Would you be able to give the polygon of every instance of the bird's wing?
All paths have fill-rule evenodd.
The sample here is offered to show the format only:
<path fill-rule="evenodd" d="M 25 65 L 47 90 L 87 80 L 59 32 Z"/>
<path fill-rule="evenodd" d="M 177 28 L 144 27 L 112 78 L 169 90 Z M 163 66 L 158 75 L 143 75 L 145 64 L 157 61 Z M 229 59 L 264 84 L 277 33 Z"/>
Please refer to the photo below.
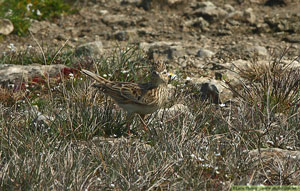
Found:
<path fill-rule="evenodd" d="M 124 82 L 112 82 L 112 84 L 111 85 L 107 85 L 107 91 L 111 92 L 107 95 L 109 95 L 113 97 L 111 94 L 122 97 L 122 101 L 124 104 L 127 103 L 134 102 L 138 104 L 144 104 L 148 105 L 152 104 L 155 100 L 155 96 L 152 96 L 154 91 L 153 92 L 154 88 L 151 87 L 150 84 L 140 84 Z"/>
<path fill-rule="evenodd" d="M 155 102 L 156 100 L 155 94 L 156 92 L 154 87 L 147 83 L 148 84 L 140 84 L 128 82 L 118 82 L 112 81 L 105 79 L 98 75 L 92 72 L 82 69 L 82 72 L 87 75 L 91 77 L 99 83 L 93 85 L 98 88 L 104 93 L 108 95 L 118 102 L 121 103 L 125 104 L 127 103 L 134 102 L 138 104 L 144 104 L 149 105 Z"/>

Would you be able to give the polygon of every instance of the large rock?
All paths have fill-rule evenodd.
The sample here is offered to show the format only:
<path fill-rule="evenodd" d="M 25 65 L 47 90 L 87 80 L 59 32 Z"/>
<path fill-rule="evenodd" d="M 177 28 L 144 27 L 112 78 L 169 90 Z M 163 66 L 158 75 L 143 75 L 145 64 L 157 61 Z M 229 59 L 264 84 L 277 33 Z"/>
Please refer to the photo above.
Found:
<path fill-rule="evenodd" d="M 246 10 L 242 12 L 243 11 L 238 11 L 238 10 L 231 12 L 227 15 L 227 19 L 232 19 L 238 21 L 247 22 L 251 24 L 254 24 L 256 21 L 256 15 L 254 13 L 252 8 L 250 8 L 246 9 Z"/>
<path fill-rule="evenodd" d="M 53 65 L 16 65 L 2 64 L 4 65 L 0 65 L 0 84 L 9 83 L 11 83 L 23 81 L 27 81 L 33 78 L 38 77 L 43 77 L 45 76 L 54 77 L 60 74 L 64 68 L 68 68 L 64 65 L 59 64 Z"/>
<path fill-rule="evenodd" d="M 119 25 L 123 27 L 135 26 L 136 25 L 136 21 L 130 18 L 126 15 L 120 14 L 116 15 L 106 14 L 108 15 L 104 15 L 102 19 L 101 19 L 103 23 L 104 23 L 109 26 L 112 26 Z"/>
<path fill-rule="evenodd" d="M 201 48 L 197 53 L 198 54 L 195 56 L 203 58 L 208 58 L 212 57 L 215 53 L 207 49 Z"/>
<path fill-rule="evenodd" d="M 209 24 L 206 20 L 201 17 L 197 17 L 197 18 L 189 20 L 184 23 L 183 27 L 186 27 L 182 30 L 189 32 L 187 31 L 191 30 L 186 28 L 190 27 L 194 27 L 200 29 L 202 31 L 209 31 Z"/>
<path fill-rule="evenodd" d="M 196 10 L 194 10 L 192 14 L 198 17 L 202 17 L 206 20 L 211 23 L 220 19 L 224 17 L 227 13 L 226 11 L 221 8 L 215 6 L 212 2 L 208 1 L 204 2 L 201 2 L 196 5 Z"/>
<path fill-rule="evenodd" d="M 153 59 L 153 55 L 157 55 L 171 59 L 183 58 L 184 57 L 191 56 L 203 59 L 204 58 L 208 58 L 212 57 L 215 53 L 207 49 L 201 47 L 196 44 L 183 43 L 179 41 L 159 41 L 157 42 L 150 43 L 144 42 L 140 43 L 140 48 L 146 51 L 151 59 L 152 57 Z"/>
<path fill-rule="evenodd" d="M 191 78 L 191 82 L 194 89 L 195 87 L 198 93 L 199 91 L 199 94 L 195 94 L 191 97 L 197 98 L 203 101 L 208 101 L 217 104 L 223 103 L 227 101 L 233 97 L 233 95 L 231 91 L 226 88 L 227 86 L 224 82 L 217 80 L 205 77 L 201 77 L 203 78 Z"/>
<path fill-rule="evenodd" d="M 75 49 L 75 55 L 78 56 L 82 56 L 80 55 L 86 56 L 90 56 L 94 58 L 100 58 L 102 55 L 104 51 L 103 49 L 103 45 L 101 41 L 93 41 L 95 42 L 91 42 L 80 45 Z"/>
<path fill-rule="evenodd" d="M 264 21 L 270 28 L 273 32 L 285 32 L 288 34 L 299 33 L 300 31 L 300 24 L 299 20 L 300 18 L 300 14 L 286 14 L 284 15 L 277 15 L 271 16 L 271 17 L 267 15 L 264 19 Z"/>
<path fill-rule="evenodd" d="M 155 54 L 159 55 L 163 55 L 167 57 L 168 59 L 172 59 L 184 56 L 185 54 L 186 56 L 186 51 L 183 47 L 181 43 L 177 42 L 173 42 L 159 41 L 161 42 L 148 43 L 144 42 L 140 44 L 140 47 L 146 51 L 147 52 L 148 52 L 149 57 L 152 58 Z"/>
<path fill-rule="evenodd" d="M 110 36 L 111 39 L 115 39 L 116 40 L 121 41 L 136 40 L 138 37 L 138 31 L 135 29 L 129 29 L 131 30 L 127 30 L 117 31 Z"/>

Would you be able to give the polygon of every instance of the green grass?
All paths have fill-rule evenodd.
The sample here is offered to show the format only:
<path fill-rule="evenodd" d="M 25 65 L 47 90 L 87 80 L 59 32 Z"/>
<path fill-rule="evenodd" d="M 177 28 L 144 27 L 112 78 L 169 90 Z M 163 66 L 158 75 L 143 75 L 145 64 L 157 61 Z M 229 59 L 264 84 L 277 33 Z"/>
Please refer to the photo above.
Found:
<path fill-rule="evenodd" d="M 227 107 L 221 107 L 196 99 L 194 95 L 199 92 L 179 86 L 171 102 L 176 103 L 180 102 L 189 107 L 191 114 L 179 111 L 176 115 L 169 115 L 166 110 L 164 117 L 158 117 L 155 113 L 149 117 L 148 133 L 144 131 L 138 118 L 135 118 L 131 127 L 133 136 L 128 137 L 125 125 L 125 113 L 117 108 L 114 103 L 99 93 L 94 92 L 90 87 L 92 80 L 79 75 L 72 78 L 66 78 L 58 82 L 27 91 L 16 91 L 1 89 L 0 120 L 0 190 L 190 190 L 229 190 L 232 185 L 256 184 L 280 185 L 285 184 L 299 184 L 299 163 L 291 158 L 276 164 L 271 161 L 257 164 L 257 160 L 250 157 L 250 151 L 254 149 L 271 148 L 279 148 L 296 151 L 300 148 L 299 112 L 296 103 L 291 107 L 284 107 L 284 112 L 267 103 L 275 96 L 281 95 L 279 87 L 273 94 L 267 94 L 264 88 L 249 80 L 244 81 L 247 86 L 232 91 L 240 93 L 241 97 L 237 97 L 237 101 Z M 117 48 L 105 57 L 98 60 L 82 58 L 71 62 L 69 66 L 89 69 L 114 80 L 131 81 L 145 79 L 144 72 L 150 67 L 145 54 L 134 46 L 124 48 Z M 62 53 L 52 60 L 63 60 Z M 283 84 L 289 85 L 291 81 L 279 80 Z M 268 76 L 272 79 L 277 70 L 275 70 Z M 261 95 L 270 96 L 263 100 Z M 264 79 L 264 75 L 255 75 Z M 124 70 L 129 71 L 122 76 Z M 252 100 L 260 100 L 258 104 Z M 255 79 L 260 82 L 260 78 Z"/>
<path fill-rule="evenodd" d="M 30 26 L 30 19 L 41 20 L 50 19 L 50 20 L 58 17 L 62 14 L 67 14 L 74 13 L 76 10 L 71 7 L 71 5 L 63 0 L 2 0 L 0 3 L 0 17 L 10 19 L 14 26 L 14 33 L 18 35 L 26 35 Z"/>

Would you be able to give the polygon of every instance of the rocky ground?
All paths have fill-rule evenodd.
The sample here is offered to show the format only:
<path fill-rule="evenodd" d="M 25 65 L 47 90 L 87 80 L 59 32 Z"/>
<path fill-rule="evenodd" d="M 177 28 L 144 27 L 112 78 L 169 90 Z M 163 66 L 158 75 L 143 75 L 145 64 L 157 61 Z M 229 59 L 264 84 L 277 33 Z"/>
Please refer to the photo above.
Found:
<path fill-rule="evenodd" d="M 46 21 L 33 21 L 30 30 L 34 36 L 21 37 L 11 34 L 4 37 L 0 45 L 1 52 L 26 50 L 29 46 L 38 50 L 37 41 L 45 49 L 59 50 L 63 46 L 74 48 L 81 46 L 91 47 L 96 57 L 120 45 L 125 46 L 131 43 L 135 43 L 150 54 L 156 53 L 167 59 L 171 68 L 179 68 L 187 72 L 189 78 L 197 82 L 202 81 L 206 76 L 209 82 L 216 77 L 216 73 L 233 80 L 237 77 L 232 75 L 227 69 L 232 67 L 232 63 L 239 66 L 247 65 L 253 59 L 268 62 L 272 56 L 272 52 L 286 47 L 290 47 L 289 53 L 290 59 L 298 55 L 300 39 L 300 2 L 296 0 L 216 0 L 212 1 L 186 0 L 97 0 L 77 2 L 78 14 L 64 15 L 52 22 Z"/>

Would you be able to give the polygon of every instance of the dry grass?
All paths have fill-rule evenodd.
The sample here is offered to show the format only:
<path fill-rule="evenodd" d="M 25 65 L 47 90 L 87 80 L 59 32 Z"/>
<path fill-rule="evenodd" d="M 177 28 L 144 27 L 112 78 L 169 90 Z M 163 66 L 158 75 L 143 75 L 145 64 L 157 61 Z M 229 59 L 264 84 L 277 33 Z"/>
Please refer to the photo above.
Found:
<path fill-rule="evenodd" d="M 52 94 L 40 97 L 38 104 L 29 98 L 18 107 L 1 105 L 0 112 L 0 190 L 229 190 L 232 185 L 257 184 L 277 185 L 288 184 L 299 184 L 299 162 L 281 159 L 278 163 L 264 163 L 260 157 L 256 158 L 250 155 L 252 150 L 266 148 L 278 148 L 295 151 L 299 150 L 300 137 L 298 103 L 294 93 L 284 97 L 282 91 L 296 92 L 299 87 L 290 82 L 298 77 L 291 78 L 291 72 L 286 68 L 283 73 L 280 67 L 273 70 L 268 69 L 269 73 L 257 75 L 256 79 L 245 81 L 245 85 L 242 90 L 232 90 L 241 94 L 239 103 L 224 108 L 190 99 L 194 96 L 180 99 L 184 104 L 190 108 L 192 115 L 182 112 L 174 116 L 150 117 L 149 132 L 143 132 L 137 118 L 132 125 L 134 136 L 130 137 L 126 133 L 124 113 L 104 97 L 97 96 L 89 89 L 90 81 L 75 79 L 64 79 Z M 140 68 L 136 61 L 142 57 L 136 56 L 131 56 L 120 63 L 119 71 L 128 68 L 134 71 Z M 94 61 L 95 67 L 101 72 L 101 67 L 106 67 L 101 61 Z M 294 100 L 289 107 L 278 106 L 287 103 L 285 99 Z M 125 80 L 135 80 L 129 74 Z M 281 91 L 282 87 L 288 87 Z M 278 77 L 277 71 L 281 72 Z"/>

